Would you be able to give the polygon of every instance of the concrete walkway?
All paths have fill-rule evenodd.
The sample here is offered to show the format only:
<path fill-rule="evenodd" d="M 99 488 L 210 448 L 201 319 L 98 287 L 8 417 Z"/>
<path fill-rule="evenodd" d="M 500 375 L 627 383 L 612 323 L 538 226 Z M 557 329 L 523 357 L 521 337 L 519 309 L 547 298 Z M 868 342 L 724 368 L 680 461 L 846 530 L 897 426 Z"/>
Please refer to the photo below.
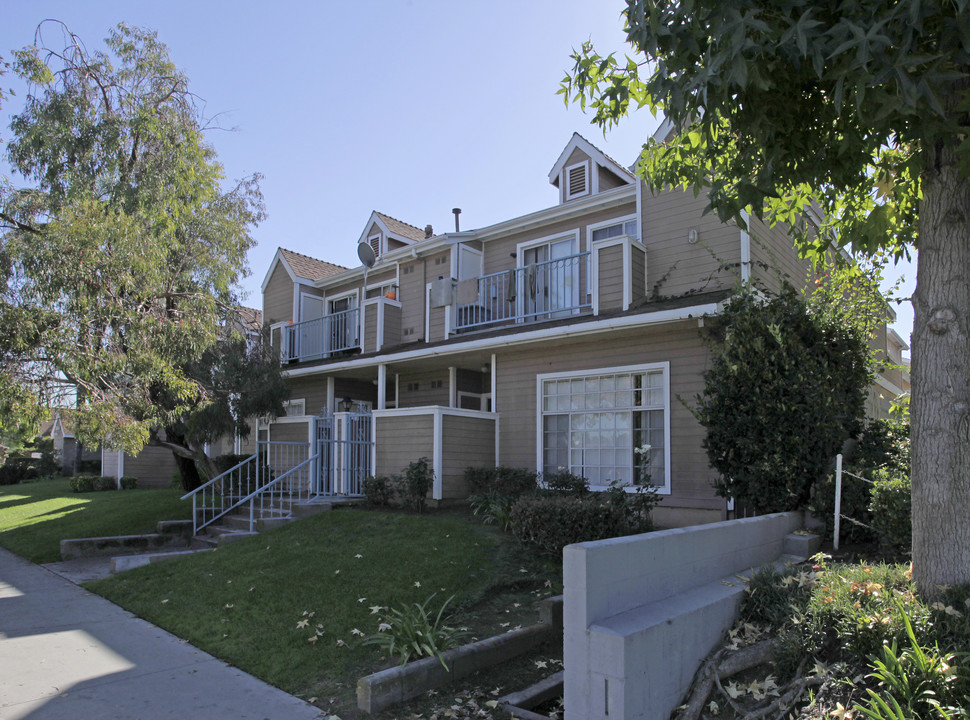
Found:
<path fill-rule="evenodd" d="M 0 548 L 0 720 L 76 720 L 80 718 L 151 720 L 167 718 L 210 720 L 214 718 L 300 720 L 320 717 L 320 710 L 226 664 L 40 566 Z"/>

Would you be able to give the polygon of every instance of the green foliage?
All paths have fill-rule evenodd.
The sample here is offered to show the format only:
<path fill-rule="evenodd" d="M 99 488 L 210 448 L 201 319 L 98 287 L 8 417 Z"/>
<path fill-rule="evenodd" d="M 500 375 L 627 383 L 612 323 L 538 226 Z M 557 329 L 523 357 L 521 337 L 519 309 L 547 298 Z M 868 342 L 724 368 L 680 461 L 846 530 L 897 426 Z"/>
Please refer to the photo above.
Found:
<path fill-rule="evenodd" d="M 473 494 L 479 494 L 494 493 L 511 497 L 517 497 L 525 493 L 533 491 L 537 486 L 537 472 L 524 468 L 514 468 L 502 466 L 495 467 L 468 467 L 465 471 L 465 480 Z"/>
<path fill-rule="evenodd" d="M 26 476 L 25 469 L 17 464 L 5 464 L 0 467 L 0 485 L 11 485 L 18 484 L 24 480 Z"/>
<path fill-rule="evenodd" d="M 396 480 L 385 476 L 369 476 L 363 480 L 363 492 L 368 504 L 377 507 L 386 507 L 390 505 L 395 493 Z"/>
<path fill-rule="evenodd" d="M 71 491 L 77 493 L 93 492 L 97 489 L 99 476 L 78 474 L 70 478 L 69 483 Z"/>
<path fill-rule="evenodd" d="M 616 487 L 607 492 L 586 494 L 546 492 L 522 496 L 511 508 L 511 525 L 513 534 L 521 541 L 546 555 L 559 556 L 566 545 L 574 543 L 647 532 L 653 529 L 650 511 L 660 498 L 650 489 L 638 488 L 636 493 L 628 493 L 622 488 Z"/>
<path fill-rule="evenodd" d="M 910 475 L 910 454 L 909 423 L 890 419 L 880 419 L 869 422 L 855 448 L 844 465 L 845 472 L 842 477 L 841 514 L 861 523 L 843 522 L 840 529 L 841 539 L 846 542 L 866 543 L 876 539 L 871 509 L 872 499 L 872 482 L 881 468 L 895 475 Z M 825 522 L 826 532 L 832 534 L 834 527 L 835 477 L 833 471 L 818 482 L 809 507 L 818 518 Z"/>
<path fill-rule="evenodd" d="M 426 497 L 433 487 L 434 481 L 434 474 L 427 457 L 423 457 L 410 463 L 404 471 L 397 491 L 405 507 L 416 512 L 424 512 L 426 505 Z"/>
<path fill-rule="evenodd" d="M 965 717 L 970 690 L 966 669 L 961 679 L 957 655 L 952 653 L 941 653 L 939 647 L 923 648 L 917 639 L 911 621 L 901 606 L 900 608 L 906 631 L 907 646 L 900 652 L 895 639 L 881 648 L 878 653 L 870 658 L 872 672 L 867 677 L 877 680 L 880 690 L 867 689 L 868 701 L 864 704 L 856 704 L 854 709 L 862 713 L 871 720 L 892 720 Z M 965 663 L 968 656 L 964 653 L 961 658 Z"/>
<path fill-rule="evenodd" d="M 471 495 L 468 499 L 474 515 L 482 518 L 483 523 L 487 525 L 494 524 L 505 532 L 509 532 L 512 524 L 511 517 L 512 508 L 518 498 L 494 492 L 488 492 L 483 494 Z"/>
<path fill-rule="evenodd" d="M 589 483 L 587 478 L 563 471 L 563 472 L 550 473 L 543 476 L 543 487 L 552 491 L 582 495 L 589 493 Z"/>
<path fill-rule="evenodd" d="M 711 368 L 704 374 L 705 388 L 693 412 L 707 432 L 703 444 L 711 464 L 722 475 L 714 486 L 719 495 L 731 497 L 761 513 L 798 509 L 806 505 L 813 485 L 825 475 L 829 462 L 847 438 L 859 433 L 869 379 L 867 344 L 846 327 L 809 312 L 800 296 L 788 285 L 779 296 L 764 296 L 746 288 L 729 301 L 710 336 L 713 352 Z"/>
<path fill-rule="evenodd" d="M 16 54 L 16 71 L 32 84 L 12 122 L 6 156 L 30 187 L 0 189 L 0 273 L 4 281 L 0 295 L 0 417 L 31 417 L 31 410 L 67 397 L 76 398 L 75 436 L 92 446 L 110 436 L 114 444 L 136 453 L 161 429 L 186 421 L 200 435 L 225 428 L 229 414 L 241 431 L 240 416 L 227 411 L 232 390 L 205 360 L 220 339 L 238 338 L 236 284 L 246 270 L 246 254 L 254 243 L 249 232 L 264 216 L 256 177 L 224 186 L 223 170 L 204 135 L 206 122 L 186 79 L 154 33 L 120 24 L 106 39 L 106 51 L 91 51 L 62 25 L 65 48 L 29 47 Z M 257 395 L 273 387 L 259 375 L 259 384 L 248 387 Z M 236 397 L 245 404 L 252 398 L 244 392 Z"/>
<path fill-rule="evenodd" d="M 122 490 L 132 490 L 137 488 L 138 478 L 131 476 L 122 476 L 120 479 L 120 485 Z"/>
<path fill-rule="evenodd" d="M 443 652 L 459 645 L 468 634 L 445 624 L 446 620 L 445 610 L 455 596 L 453 595 L 443 602 L 436 614 L 430 606 L 436 594 L 432 594 L 422 603 L 415 602 L 398 608 L 390 608 L 382 625 L 384 629 L 375 634 L 367 636 L 361 643 L 365 645 L 376 645 L 388 655 L 399 656 L 403 667 L 410 659 L 424 657 L 436 657 L 445 670 L 449 669 L 442 655 Z"/>
<path fill-rule="evenodd" d="M 870 509 L 872 526 L 878 539 L 880 546 L 885 552 L 897 554 L 910 554 L 912 546 L 912 509 L 911 482 L 908 474 L 902 474 L 886 468 L 874 470 L 872 478 L 874 484 L 871 491 Z"/>

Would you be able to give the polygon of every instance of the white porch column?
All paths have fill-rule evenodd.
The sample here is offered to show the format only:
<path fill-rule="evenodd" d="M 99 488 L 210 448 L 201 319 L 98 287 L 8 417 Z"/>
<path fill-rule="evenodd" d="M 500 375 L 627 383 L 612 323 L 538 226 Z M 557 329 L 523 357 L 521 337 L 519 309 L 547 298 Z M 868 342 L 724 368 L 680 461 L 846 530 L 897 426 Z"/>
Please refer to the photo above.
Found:
<path fill-rule="evenodd" d="M 457 368 L 454 366 L 449 366 L 449 407 L 455 408 L 458 407 L 457 397 Z"/>
<path fill-rule="evenodd" d="M 335 411 L 335 378 L 332 376 L 327 377 L 326 394 L 326 409 L 329 411 Z"/>
<path fill-rule="evenodd" d="M 491 375 L 490 380 L 490 387 L 492 411 L 494 413 L 498 412 L 497 403 L 497 379 L 496 354 L 491 354 L 490 371 Z"/>
<path fill-rule="evenodd" d="M 381 363 L 378 367 L 378 384 L 377 401 L 378 409 L 382 410 L 386 409 L 386 392 L 387 370 L 386 364 Z"/>

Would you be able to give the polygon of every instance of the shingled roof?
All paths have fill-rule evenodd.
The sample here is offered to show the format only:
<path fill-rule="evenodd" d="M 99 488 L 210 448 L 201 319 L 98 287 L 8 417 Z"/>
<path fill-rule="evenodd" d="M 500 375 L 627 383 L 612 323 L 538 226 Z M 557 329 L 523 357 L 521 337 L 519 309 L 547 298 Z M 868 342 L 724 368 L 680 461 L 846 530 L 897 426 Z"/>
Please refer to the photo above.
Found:
<path fill-rule="evenodd" d="M 251 332 L 259 332 L 262 327 L 262 319 L 263 315 L 261 310 L 239 305 L 237 309 L 239 317 L 244 329 Z"/>
<path fill-rule="evenodd" d="M 374 214 L 379 217 L 391 233 L 405 237 L 416 242 L 425 240 L 425 231 L 417 227 L 391 217 L 374 210 Z"/>
<path fill-rule="evenodd" d="M 299 277 L 312 280 L 318 280 L 335 275 L 347 270 L 348 268 L 320 260 L 280 247 L 280 252 L 294 273 Z"/>

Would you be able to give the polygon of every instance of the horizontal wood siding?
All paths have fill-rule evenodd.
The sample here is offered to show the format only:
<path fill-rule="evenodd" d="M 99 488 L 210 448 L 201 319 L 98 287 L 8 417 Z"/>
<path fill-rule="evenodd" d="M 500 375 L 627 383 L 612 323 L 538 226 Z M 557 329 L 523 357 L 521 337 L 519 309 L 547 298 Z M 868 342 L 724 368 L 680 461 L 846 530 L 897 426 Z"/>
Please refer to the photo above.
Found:
<path fill-rule="evenodd" d="M 447 406 L 450 397 L 449 384 L 449 373 L 447 369 L 440 369 L 426 372 L 402 372 L 399 376 L 399 407 L 420 407 L 432 405 Z M 441 382 L 441 388 L 431 388 L 432 382 Z M 417 383 L 418 390 L 408 390 L 408 386 Z"/>
<path fill-rule="evenodd" d="M 177 466 L 172 452 L 166 448 L 147 446 L 136 457 L 125 453 L 123 475 L 138 478 L 138 488 L 165 488 L 170 487 L 173 474 L 177 472 Z M 230 443 L 229 452 L 233 448 Z"/>
<path fill-rule="evenodd" d="M 692 192 L 677 189 L 665 190 L 656 196 L 644 187 L 642 194 L 641 240 L 647 248 L 647 294 L 663 297 L 675 297 L 690 292 L 712 291 L 734 286 L 740 277 L 740 230 L 735 224 L 721 223 L 714 213 L 702 215 L 708 199 L 703 193 L 695 199 Z M 698 243 L 688 243 L 688 231 L 693 228 L 698 230 Z M 721 269 L 722 264 L 734 265 L 732 269 Z"/>
<path fill-rule="evenodd" d="M 401 326 L 402 330 L 402 343 L 416 342 L 424 339 L 426 291 L 425 263 L 422 259 L 409 263 L 402 263 L 401 267 L 399 296 L 402 306 Z"/>
<path fill-rule="evenodd" d="M 436 308 L 431 306 L 430 311 L 430 320 L 428 324 L 429 331 L 428 342 L 434 342 L 444 340 L 446 335 L 446 308 L 442 307 Z"/>
<path fill-rule="evenodd" d="M 293 320 L 293 299 L 294 295 L 293 284 L 286 270 L 280 261 L 274 270 L 263 294 L 263 301 L 264 323 L 269 324 Z"/>
<path fill-rule="evenodd" d="M 465 499 L 470 491 L 464 477 L 466 467 L 495 467 L 495 424 L 494 419 L 451 416 L 445 413 L 442 419 L 442 493 L 443 499 Z"/>
<path fill-rule="evenodd" d="M 377 351 L 378 306 L 377 302 L 364 305 L 364 331 L 362 352 L 367 353 Z"/>
<path fill-rule="evenodd" d="M 632 302 L 636 302 L 644 297 L 646 292 L 646 256 L 644 252 L 634 246 L 631 251 L 632 267 Z"/>
<path fill-rule="evenodd" d="M 431 414 L 381 417 L 376 418 L 376 475 L 389 475 L 401 473 L 410 463 L 426 456 L 430 461 L 434 456 L 433 437 L 433 418 Z"/>
<path fill-rule="evenodd" d="M 661 362 L 670 362 L 671 464 L 671 494 L 662 503 L 667 506 L 720 509 L 724 501 L 715 497 L 710 484 L 714 476 L 701 445 L 705 433 L 691 413 L 677 400 L 678 396 L 689 402 L 703 389 L 703 373 L 709 366 L 709 352 L 699 336 L 696 320 L 654 327 L 539 344 L 525 348 L 501 350 L 497 358 L 498 386 L 495 399 L 500 416 L 500 464 L 536 469 L 536 399 L 538 374 L 573 371 L 582 372 L 593 369 Z"/>
<path fill-rule="evenodd" d="M 290 390 L 290 400 L 305 399 L 305 414 L 312 416 L 318 414 L 326 403 L 326 395 L 327 381 L 324 376 L 311 376 L 309 377 L 287 378 L 286 383 Z"/>
<path fill-rule="evenodd" d="M 386 349 L 401 344 L 401 332 L 402 306 L 388 303 L 384 303 L 384 322 L 383 326 L 384 332 L 382 349 Z"/>
<path fill-rule="evenodd" d="M 598 249 L 598 271 L 599 311 L 603 312 L 622 309 L 623 301 L 623 248 L 618 245 Z"/>
<path fill-rule="evenodd" d="M 615 188 L 627 184 L 616 175 L 610 171 L 602 167 L 597 167 L 598 177 L 598 184 L 599 192 L 603 192 L 607 190 Z"/>
<path fill-rule="evenodd" d="M 752 264 L 752 277 L 757 278 L 764 287 L 773 292 L 779 292 L 783 278 L 798 289 L 806 288 L 811 264 L 806 260 L 799 258 L 792 239 L 788 234 L 786 226 L 779 224 L 774 227 L 770 227 L 753 215 L 749 220 L 749 230 Z"/>
<path fill-rule="evenodd" d="M 273 423 L 270 427 L 270 440 L 273 442 L 296 442 L 305 443 L 309 441 L 309 422 L 294 422 L 292 423 Z"/>
<path fill-rule="evenodd" d="M 560 221 L 551 221 L 524 231 L 512 233 L 506 236 L 489 240 L 484 243 L 485 248 L 483 262 L 485 275 L 505 271 L 516 267 L 517 258 L 510 257 L 512 253 L 516 253 L 518 244 L 548 237 L 553 237 L 579 230 L 579 252 L 587 252 L 587 226 L 634 214 L 636 210 L 635 200 L 615 208 L 593 212 L 583 217 Z M 581 288 L 586 288 L 586 263 L 581 264 Z"/>

